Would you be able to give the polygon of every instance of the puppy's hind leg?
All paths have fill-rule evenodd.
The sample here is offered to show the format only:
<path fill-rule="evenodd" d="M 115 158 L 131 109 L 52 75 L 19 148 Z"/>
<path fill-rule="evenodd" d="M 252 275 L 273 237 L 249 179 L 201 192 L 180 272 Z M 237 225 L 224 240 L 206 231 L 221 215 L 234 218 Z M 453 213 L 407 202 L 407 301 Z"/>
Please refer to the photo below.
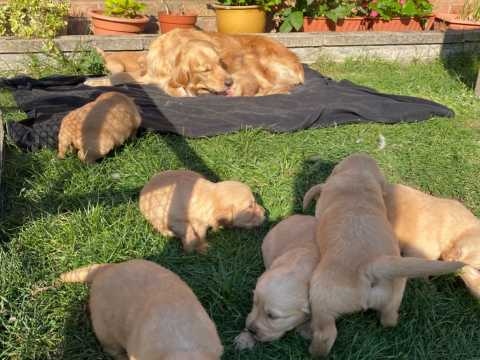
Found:
<path fill-rule="evenodd" d="M 398 319 L 398 311 L 400 307 L 402 301 L 405 288 L 406 284 L 406 278 L 397 278 L 392 281 L 392 288 L 390 296 L 386 303 L 382 306 L 379 307 L 380 315 L 380 321 L 383 327 L 392 327 L 397 325 Z"/>

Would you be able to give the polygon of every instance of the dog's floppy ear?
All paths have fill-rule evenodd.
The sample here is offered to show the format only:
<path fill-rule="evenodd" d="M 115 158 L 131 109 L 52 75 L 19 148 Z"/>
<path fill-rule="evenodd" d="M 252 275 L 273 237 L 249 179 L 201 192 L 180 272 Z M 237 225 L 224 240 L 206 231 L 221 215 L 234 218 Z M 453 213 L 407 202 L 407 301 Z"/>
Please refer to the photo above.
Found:
<path fill-rule="evenodd" d="M 175 61 L 175 65 L 174 70 L 172 76 L 173 81 L 177 84 L 182 87 L 184 87 L 188 84 L 189 80 L 189 73 L 190 71 L 186 57 L 184 56 L 184 52 L 182 51 L 177 54 Z"/>
<path fill-rule="evenodd" d="M 234 209 L 233 205 L 225 207 L 220 207 L 215 210 L 214 215 L 215 218 L 219 224 L 220 225 L 228 225 L 233 223 L 234 213 Z"/>
<path fill-rule="evenodd" d="M 318 184 L 309 189 L 305 195 L 304 194 L 303 203 L 303 210 L 305 211 L 308 206 L 312 200 L 313 199 L 317 200 L 321 193 L 323 186 L 323 184 Z"/>

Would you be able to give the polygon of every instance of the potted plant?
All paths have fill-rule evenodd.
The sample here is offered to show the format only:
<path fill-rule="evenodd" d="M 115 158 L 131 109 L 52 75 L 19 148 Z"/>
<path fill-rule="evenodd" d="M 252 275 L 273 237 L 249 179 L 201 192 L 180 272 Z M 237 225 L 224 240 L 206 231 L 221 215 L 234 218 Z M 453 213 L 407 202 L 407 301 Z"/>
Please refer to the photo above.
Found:
<path fill-rule="evenodd" d="M 446 26 L 446 28 L 454 30 L 467 30 L 480 29 L 480 0 L 465 0 L 462 10 L 459 15 L 453 14 L 436 14 L 436 17 L 444 22 Z"/>
<path fill-rule="evenodd" d="M 303 31 L 308 32 L 339 31 L 339 32 L 352 31 L 356 31 L 364 29 L 366 10 L 363 0 L 298 0 L 293 9 L 288 8 L 283 10 L 280 16 L 283 21 L 280 27 L 280 32 L 288 32 L 294 29 L 298 31 L 303 27 Z"/>
<path fill-rule="evenodd" d="M 218 0 L 218 3 L 216 3 L 211 6 L 215 11 L 216 14 L 217 30 L 223 33 L 255 33 L 264 32 L 266 27 L 266 12 L 271 11 L 274 7 L 279 5 L 282 0 Z"/>
<path fill-rule="evenodd" d="M 105 0 L 103 10 L 96 9 L 92 9 L 88 12 L 91 19 L 93 33 L 96 35 L 129 35 L 142 32 L 149 21 L 149 17 L 138 13 L 144 9 L 145 5 L 135 0 Z"/>
<path fill-rule="evenodd" d="M 166 4 L 162 0 L 165 10 L 158 12 L 158 17 L 160 32 L 165 33 L 176 28 L 194 28 L 197 20 L 197 14 L 192 13 L 186 11 L 183 2 L 178 9 L 173 9 Z"/>
<path fill-rule="evenodd" d="M 369 29 L 376 31 L 414 31 L 429 30 L 432 26 L 435 18 L 432 14 L 432 4 L 427 0 L 374 0 L 369 2 L 367 6 L 370 12 L 369 15 L 370 19 L 369 24 Z"/>

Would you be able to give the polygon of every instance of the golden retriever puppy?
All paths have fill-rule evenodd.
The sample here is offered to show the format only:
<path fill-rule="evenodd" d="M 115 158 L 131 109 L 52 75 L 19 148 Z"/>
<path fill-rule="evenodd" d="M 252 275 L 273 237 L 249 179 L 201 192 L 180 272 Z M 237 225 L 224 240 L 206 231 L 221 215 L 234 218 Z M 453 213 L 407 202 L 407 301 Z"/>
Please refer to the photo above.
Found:
<path fill-rule="evenodd" d="M 223 349 L 215 326 L 191 289 L 174 273 L 152 262 L 144 260 L 132 260 L 116 264 L 95 264 L 62 274 L 60 278 L 62 282 L 75 282 L 86 283 L 90 286 L 89 309 L 93 329 L 97 338 L 105 351 L 117 360 L 218 360 L 222 356 Z"/>
<path fill-rule="evenodd" d="M 141 189 L 139 203 L 140 211 L 156 230 L 166 236 L 176 236 L 181 238 L 185 251 L 190 252 L 196 250 L 200 252 L 206 250 L 207 244 L 205 239 L 208 228 L 217 229 L 221 226 L 230 226 L 248 228 L 260 225 L 264 220 L 264 208 L 257 204 L 250 188 L 241 182 L 233 181 L 225 181 L 214 183 L 209 181 L 196 172 L 183 170 L 163 171 L 155 176 Z"/>
<path fill-rule="evenodd" d="M 154 84 L 173 96 L 195 96 L 208 93 L 212 94 L 235 95 L 231 88 L 235 81 L 233 75 L 237 72 L 251 74 L 243 78 L 253 77 L 258 85 L 258 92 L 254 95 L 264 95 L 282 93 L 287 93 L 295 86 L 304 83 L 304 75 L 303 68 L 296 55 L 281 44 L 262 36 L 248 35 L 231 35 L 213 32 L 207 32 L 191 29 L 176 29 L 162 35 L 151 44 L 147 57 L 147 74 L 140 82 Z"/>
<path fill-rule="evenodd" d="M 437 259 L 450 260 L 458 260 L 468 264 L 463 269 L 460 275 L 473 295 L 480 299 L 480 272 L 476 269 L 480 268 L 480 221 L 462 204 L 456 200 L 439 198 L 429 195 L 410 187 L 403 185 L 391 185 L 387 188 L 385 199 L 389 219 L 398 238 L 403 254 L 407 256 L 415 256 L 433 260 Z"/>
<path fill-rule="evenodd" d="M 294 215 L 279 223 L 270 230 L 264 239 L 262 245 L 262 253 L 266 270 L 260 277 L 257 282 L 253 298 L 253 307 L 246 320 L 246 330 L 236 338 L 237 348 L 241 349 L 253 347 L 255 339 L 263 342 L 277 340 L 287 332 L 302 325 L 309 319 L 310 310 L 309 299 L 309 284 L 312 273 L 319 261 L 318 248 L 315 241 L 315 228 L 316 220 L 314 216 Z"/>
<path fill-rule="evenodd" d="M 368 309 L 376 309 L 380 314 L 380 319 L 383 326 L 395 326 L 398 320 L 398 311 L 402 299 L 407 277 L 419 277 L 452 272 L 461 268 L 464 264 L 460 262 L 450 262 L 432 261 L 410 257 L 401 258 L 399 246 L 387 217 L 384 195 L 386 187 L 386 181 L 376 163 L 372 158 L 364 154 L 353 154 L 342 161 L 336 166 L 323 186 L 316 208 L 321 216 L 317 219 L 316 238 L 321 258 L 312 275 L 309 294 L 312 314 L 312 340 L 310 351 L 313 356 L 325 356 L 330 352 L 337 335 L 335 321 L 338 316 Z"/>
<path fill-rule="evenodd" d="M 141 122 L 141 117 L 134 101 L 125 95 L 117 92 L 108 92 L 101 95 L 95 100 L 90 102 L 66 115 L 62 120 L 58 137 L 58 157 L 63 159 L 68 151 L 72 148 L 77 151 L 78 158 L 87 163 L 91 163 L 104 156 L 108 153 L 115 147 L 121 145 L 126 139 L 135 134 Z"/>

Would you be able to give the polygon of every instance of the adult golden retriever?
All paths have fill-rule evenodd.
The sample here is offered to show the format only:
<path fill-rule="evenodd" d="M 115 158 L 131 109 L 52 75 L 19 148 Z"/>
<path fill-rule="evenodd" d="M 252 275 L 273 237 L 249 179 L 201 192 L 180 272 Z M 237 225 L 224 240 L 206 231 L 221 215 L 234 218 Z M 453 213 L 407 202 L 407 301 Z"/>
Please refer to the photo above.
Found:
<path fill-rule="evenodd" d="M 330 352 L 337 335 L 335 321 L 338 316 L 368 309 L 379 310 L 382 326 L 395 326 L 398 320 L 398 312 L 402 299 L 407 277 L 419 277 L 456 271 L 465 264 L 458 262 L 431 261 L 417 258 L 401 258 L 398 241 L 388 220 L 384 197 L 387 183 L 376 163 L 372 158 L 364 154 L 353 154 L 339 163 L 322 187 L 320 197 L 317 204 L 318 219 L 316 229 L 317 244 L 321 255 L 320 261 L 313 274 L 310 285 L 310 299 L 312 315 L 312 340 L 310 351 L 313 356 L 325 356 Z"/>
<path fill-rule="evenodd" d="M 185 251 L 190 252 L 195 250 L 201 252 L 206 250 L 207 244 L 205 239 L 208 228 L 217 229 L 221 226 L 230 226 L 248 228 L 260 225 L 264 220 L 265 209 L 256 202 L 251 190 L 247 185 L 237 181 L 225 181 L 214 183 L 209 181 L 196 172 L 184 170 L 170 170 L 158 173 L 144 186 L 140 193 L 139 206 L 141 212 L 157 231 L 166 236 L 176 236 L 181 237 Z"/>
<path fill-rule="evenodd" d="M 214 32 L 207 32 L 191 29 L 176 29 L 160 36 L 151 45 L 147 55 L 147 74 L 140 81 L 144 83 L 155 84 L 172 96 L 195 96 L 203 94 L 244 95 L 262 95 L 287 93 L 295 86 L 304 83 L 304 73 L 303 68 L 296 55 L 281 44 L 262 36 L 250 35 L 230 35 Z"/>
<path fill-rule="evenodd" d="M 86 283 L 90 286 L 89 308 L 92 325 L 95 333 L 104 350 L 117 360 L 219 360 L 223 350 L 215 325 L 191 289 L 174 273 L 152 262 L 144 260 L 133 260 L 116 264 L 94 264 L 60 275 L 61 282 L 79 282 Z"/>

